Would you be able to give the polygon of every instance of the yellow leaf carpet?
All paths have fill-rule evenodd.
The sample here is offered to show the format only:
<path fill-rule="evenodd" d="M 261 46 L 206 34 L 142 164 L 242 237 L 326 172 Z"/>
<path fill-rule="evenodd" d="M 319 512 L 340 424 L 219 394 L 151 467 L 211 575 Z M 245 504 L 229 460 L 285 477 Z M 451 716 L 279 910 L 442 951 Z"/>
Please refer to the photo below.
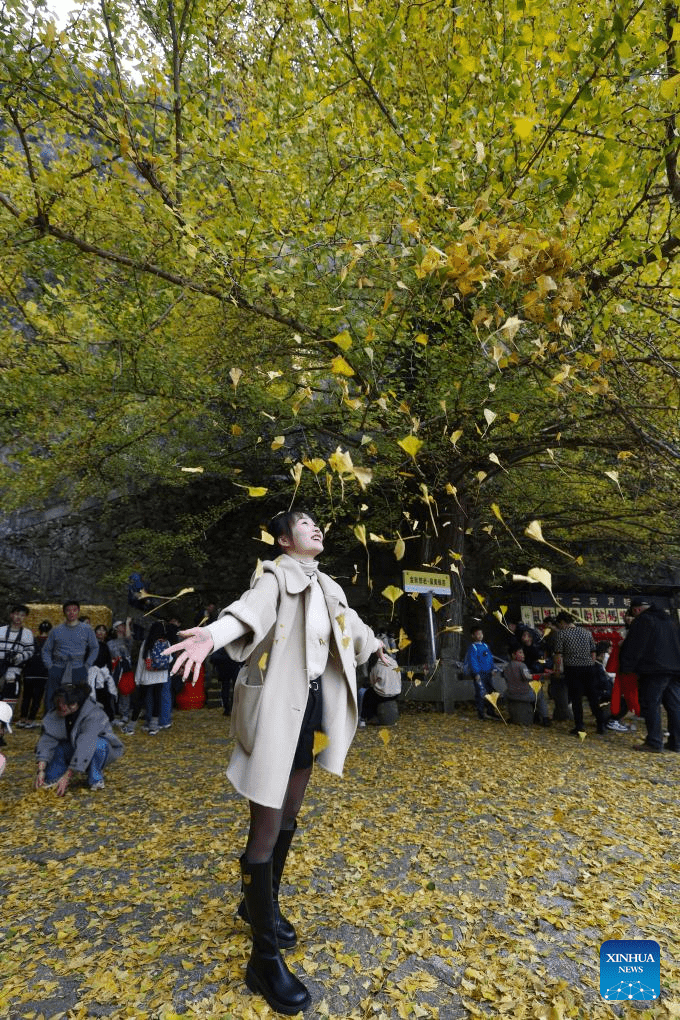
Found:
<path fill-rule="evenodd" d="M 342 781 L 315 769 L 282 887 L 282 907 L 301 933 L 298 945 L 286 958 L 312 991 L 311 1018 L 434 1018 L 507 1017 L 553 1020 L 619 1017 L 680 1017 L 680 867 L 678 834 L 680 755 L 633 754 L 634 734 L 590 735 L 582 742 L 568 735 L 566 722 L 547 730 L 478 722 L 471 712 L 449 716 L 413 710 L 387 732 L 371 727 L 358 731 Z M 219 709 L 175 713 L 172 729 L 153 737 L 141 732 L 125 737 L 126 755 L 106 772 L 106 789 L 95 794 L 76 781 L 63 799 L 32 788 L 35 731 L 15 730 L 7 745 L 8 768 L 0 783 L 0 1016 L 15 1019 L 62 1018 L 256 1018 L 274 1016 L 264 1001 L 248 993 L 243 978 L 250 937 L 234 913 L 238 902 L 237 859 L 243 848 L 248 812 L 223 775 L 229 753 L 228 722 Z M 655 939 L 661 944 L 661 997 L 653 1002 L 604 1002 L 599 993 L 599 944 L 610 938 Z"/>

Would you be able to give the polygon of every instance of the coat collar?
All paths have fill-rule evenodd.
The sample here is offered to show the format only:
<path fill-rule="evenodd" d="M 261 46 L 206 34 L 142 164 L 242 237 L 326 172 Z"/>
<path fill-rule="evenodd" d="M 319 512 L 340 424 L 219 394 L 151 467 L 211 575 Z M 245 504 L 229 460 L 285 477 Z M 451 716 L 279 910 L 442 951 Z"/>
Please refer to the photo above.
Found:
<path fill-rule="evenodd" d="M 310 586 L 311 580 L 305 573 L 297 560 L 285 554 L 283 554 L 273 561 L 264 561 L 262 565 L 263 569 L 271 571 L 275 573 L 279 572 L 283 574 L 286 592 L 292 595 L 300 593 Z M 328 602 L 346 603 L 346 598 L 342 589 L 330 576 L 319 571 L 317 577 L 322 590 Z"/>

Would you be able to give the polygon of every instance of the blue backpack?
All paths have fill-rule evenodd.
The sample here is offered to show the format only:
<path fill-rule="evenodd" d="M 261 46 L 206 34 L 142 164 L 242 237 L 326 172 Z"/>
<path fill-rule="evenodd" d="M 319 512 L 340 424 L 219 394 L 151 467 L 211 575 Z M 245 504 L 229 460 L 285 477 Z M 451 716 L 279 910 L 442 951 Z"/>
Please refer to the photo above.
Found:
<path fill-rule="evenodd" d="M 154 643 L 146 660 L 146 668 L 155 671 L 163 671 L 170 668 L 173 657 L 163 654 L 164 650 L 169 647 L 169 642 L 165 639 L 157 639 Z"/>

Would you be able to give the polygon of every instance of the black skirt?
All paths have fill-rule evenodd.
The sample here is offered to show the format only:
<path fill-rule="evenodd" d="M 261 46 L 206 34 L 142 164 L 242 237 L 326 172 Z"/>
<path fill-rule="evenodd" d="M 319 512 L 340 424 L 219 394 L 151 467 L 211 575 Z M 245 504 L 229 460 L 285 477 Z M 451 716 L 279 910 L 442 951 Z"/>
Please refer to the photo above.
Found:
<path fill-rule="evenodd" d="M 293 770 L 307 769 L 313 765 L 314 757 L 313 753 L 315 733 L 322 730 L 322 716 L 323 700 L 321 682 L 320 677 L 310 683 L 308 699 L 292 767 Z"/>

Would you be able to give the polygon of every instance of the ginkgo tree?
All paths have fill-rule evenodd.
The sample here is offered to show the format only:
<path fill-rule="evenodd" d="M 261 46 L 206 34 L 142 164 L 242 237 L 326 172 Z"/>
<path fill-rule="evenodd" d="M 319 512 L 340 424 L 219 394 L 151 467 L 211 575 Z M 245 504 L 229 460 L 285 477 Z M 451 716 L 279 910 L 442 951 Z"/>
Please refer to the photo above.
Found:
<path fill-rule="evenodd" d="M 535 518 L 554 522 L 557 546 L 598 538 L 649 542 L 652 533 L 673 551 L 669 515 L 677 490 L 678 435 L 677 106 L 680 21 L 674 4 L 511 0 L 506 5 L 393 3 L 158 1 L 84 3 L 61 30 L 43 6 L 11 0 L 2 7 L 0 208 L 3 254 L 0 270 L 0 351 L 7 392 L 0 434 L 4 452 L 1 477 L 5 506 L 132 485 L 198 485 L 204 473 L 224 477 L 225 492 L 256 500 L 274 489 L 301 496 L 309 488 L 332 507 L 345 500 L 351 542 L 359 525 L 402 552 L 405 538 L 422 537 L 420 557 L 449 567 L 460 581 L 470 543 L 488 536 L 507 570 L 518 555 L 514 535 Z"/>

